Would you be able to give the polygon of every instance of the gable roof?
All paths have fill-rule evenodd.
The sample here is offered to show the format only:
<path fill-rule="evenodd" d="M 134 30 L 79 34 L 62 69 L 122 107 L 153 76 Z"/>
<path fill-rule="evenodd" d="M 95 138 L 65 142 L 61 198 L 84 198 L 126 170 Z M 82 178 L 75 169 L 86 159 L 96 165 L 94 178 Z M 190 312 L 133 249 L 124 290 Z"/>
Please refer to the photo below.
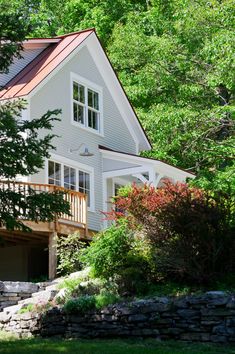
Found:
<path fill-rule="evenodd" d="M 110 90 L 111 94 L 115 96 L 114 101 L 116 102 L 121 114 L 125 121 L 129 130 L 137 143 L 137 152 L 151 149 L 151 144 L 140 122 L 112 65 L 94 29 L 87 29 L 82 31 L 67 34 L 51 38 L 35 38 L 27 40 L 23 43 L 23 47 L 27 49 L 34 49 L 39 47 L 44 48 L 35 57 L 14 76 L 10 80 L 0 92 L 0 101 L 3 100 L 25 97 L 32 93 L 34 94 L 36 88 L 41 86 L 52 73 L 61 65 L 74 53 L 80 48 L 82 43 L 86 40 L 86 44 L 98 68 L 105 77 L 105 81 Z"/>

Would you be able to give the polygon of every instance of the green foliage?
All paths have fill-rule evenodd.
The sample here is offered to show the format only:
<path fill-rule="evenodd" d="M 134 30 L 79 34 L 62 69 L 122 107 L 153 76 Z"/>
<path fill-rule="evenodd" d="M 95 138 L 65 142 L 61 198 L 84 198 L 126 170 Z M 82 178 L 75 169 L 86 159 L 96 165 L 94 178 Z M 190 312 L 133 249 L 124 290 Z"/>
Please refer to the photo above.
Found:
<path fill-rule="evenodd" d="M 22 307 L 18 312 L 18 314 L 22 314 L 26 313 L 31 312 L 34 310 L 35 306 L 34 304 L 27 304 L 27 306 Z"/>
<path fill-rule="evenodd" d="M 143 292 L 146 285 L 152 275 L 151 267 L 152 265 L 152 259 L 151 248 L 147 241 L 137 232 L 135 233 L 128 228 L 128 222 L 124 219 L 120 219 L 117 224 L 111 226 L 111 227 L 96 235 L 88 248 L 84 250 L 81 260 L 86 265 L 90 266 L 95 277 L 100 277 L 108 280 L 112 279 L 117 285 L 119 294 L 127 293 L 126 294 L 138 292 L 138 293 Z"/>
<path fill-rule="evenodd" d="M 95 309 L 95 297 L 91 295 L 85 295 L 77 298 L 68 300 L 63 307 L 65 312 L 69 314 L 74 314 L 78 313 L 83 314 L 91 310 Z"/>
<path fill-rule="evenodd" d="M 103 292 L 95 296 L 95 305 L 97 309 L 101 309 L 109 305 L 111 305 L 117 303 L 121 301 L 121 299 L 118 295 L 111 293 L 107 292 Z"/>
<path fill-rule="evenodd" d="M 81 265 L 80 258 L 81 251 L 85 246 L 86 244 L 80 240 L 80 236 L 79 232 L 75 232 L 74 234 L 71 234 L 65 237 L 63 236 L 58 237 L 57 241 L 57 245 L 58 265 L 57 269 L 61 274 L 65 275 L 70 273 L 75 272 L 81 269 Z"/>
<path fill-rule="evenodd" d="M 20 52 L 22 48 L 21 43 L 23 38 L 26 36 L 30 29 L 29 22 L 29 9 L 26 3 L 26 1 L 15 0 L 10 2 L 6 0 L 1 0 L 0 5 L 0 39 L 6 41 L 5 44 L 0 46 L 0 73 L 8 71 L 8 67 L 13 61 L 14 57 L 21 57 Z M 29 3 L 27 4 L 30 5 L 30 1 Z"/>
<path fill-rule="evenodd" d="M 94 237 L 89 247 L 85 249 L 81 258 L 85 265 L 91 266 L 94 273 L 94 276 L 107 278 L 111 277 L 118 271 L 120 267 L 124 267 L 126 263 L 126 256 L 131 248 L 131 244 L 133 240 L 133 233 L 128 230 L 126 221 L 121 222 L 117 225 L 112 225 L 111 227 L 96 235 Z"/>
<path fill-rule="evenodd" d="M 104 291 L 97 295 L 82 295 L 76 298 L 71 298 L 66 301 L 63 308 L 66 313 L 71 314 L 84 314 L 91 310 L 97 309 L 101 309 L 109 305 L 114 304 L 118 302 L 120 302 L 121 298 L 118 295 Z"/>

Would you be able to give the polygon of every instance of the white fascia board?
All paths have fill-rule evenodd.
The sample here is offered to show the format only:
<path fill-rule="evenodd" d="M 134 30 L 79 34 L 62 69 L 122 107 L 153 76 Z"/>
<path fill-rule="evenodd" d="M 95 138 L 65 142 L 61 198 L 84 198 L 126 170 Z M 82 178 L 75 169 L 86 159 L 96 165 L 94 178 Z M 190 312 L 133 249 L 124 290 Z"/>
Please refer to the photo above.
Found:
<path fill-rule="evenodd" d="M 48 44 L 53 43 L 57 43 L 61 41 L 61 38 L 41 38 L 35 39 L 31 38 L 33 39 L 28 39 L 24 41 L 23 42 L 23 46 L 29 44 L 39 44 L 50 43 Z"/>
<path fill-rule="evenodd" d="M 137 153 L 143 150 L 151 150 L 151 146 L 136 116 L 126 95 L 123 90 L 109 61 L 95 33 L 92 33 L 86 40 L 87 45 L 92 57 L 95 59 L 95 62 L 109 90 L 111 95 L 119 110 L 128 128 L 136 143 L 137 149 L 136 148 Z"/>
<path fill-rule="evenodd" d="M 115 160 L 119 160 L 131 163 L 136 163 L 151 167 L 155 170 L 156 173 L 159 173 L 165 176 L 171 177 L 174 179 L 178 179 L 195 178 L 195 175 L 192 174 L 170 165 L 161 161 L 144 158 L 142 157 L 125 154 L 114 151 L 103 150 L 101 148 L 100 150 L 104 158 L 110 158 Z"/>
<path fill-rule="evenodd" d="M 147 172 L 149 168 L 148 166 L 143 166 L 145 165 L 138 167 L 133 167 L 122 169 L 111 171 L 103 172 L 103 177 L 107 178 L 118 177 L 131 175 L 141 173 Z"/>

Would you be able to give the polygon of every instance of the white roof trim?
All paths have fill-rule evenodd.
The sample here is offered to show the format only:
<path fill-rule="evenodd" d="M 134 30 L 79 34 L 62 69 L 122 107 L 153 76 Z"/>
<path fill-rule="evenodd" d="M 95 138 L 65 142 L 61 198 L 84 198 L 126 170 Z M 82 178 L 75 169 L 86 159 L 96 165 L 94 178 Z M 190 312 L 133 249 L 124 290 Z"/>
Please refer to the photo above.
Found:
<path fill-rule="evenodd" d="M 40 38 L 36 39 L 28 39 L 24 41 L 23 40 L 23 45 L 28 44 L 33 44 L 37 43 L 35 44 L 46 43 L 57 43 L 61 41 L 61 38 L 48 38 L 42 39 L 44 38 Z"/>

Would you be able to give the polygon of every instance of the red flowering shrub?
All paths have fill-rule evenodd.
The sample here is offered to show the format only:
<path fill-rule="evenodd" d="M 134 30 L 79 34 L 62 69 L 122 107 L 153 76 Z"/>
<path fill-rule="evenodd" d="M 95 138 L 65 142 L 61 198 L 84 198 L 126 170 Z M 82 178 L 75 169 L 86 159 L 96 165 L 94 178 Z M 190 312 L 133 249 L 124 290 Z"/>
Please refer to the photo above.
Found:
<path fill-rule="evenodd" d="M 164 187 L 157 189 L 150 186 L 139 187 L 135 185 L 124 195 L 117 197 L 115 201 L 115 206 L 119 211 L 117 216 L 114 211 L 111 217 L 120 217 L 120 209 L 123 210 L 123 214 L 129 219 L 131 227 L 137 225 L 141 225 L 154 248 L 155 260 L 158 269 L 164 276 L 191 282 L 206 283 L 218 276 L 223 274 L 228 271 L 232 271 L 234 266 L 233 261 L 234 243 L 235 229 L 232 220 L 232 208 L 228 198 L 225 196 L 216 196 L 209 195 L 206 191 L 181 183 L 173 184 L 166 180 Z"/>

